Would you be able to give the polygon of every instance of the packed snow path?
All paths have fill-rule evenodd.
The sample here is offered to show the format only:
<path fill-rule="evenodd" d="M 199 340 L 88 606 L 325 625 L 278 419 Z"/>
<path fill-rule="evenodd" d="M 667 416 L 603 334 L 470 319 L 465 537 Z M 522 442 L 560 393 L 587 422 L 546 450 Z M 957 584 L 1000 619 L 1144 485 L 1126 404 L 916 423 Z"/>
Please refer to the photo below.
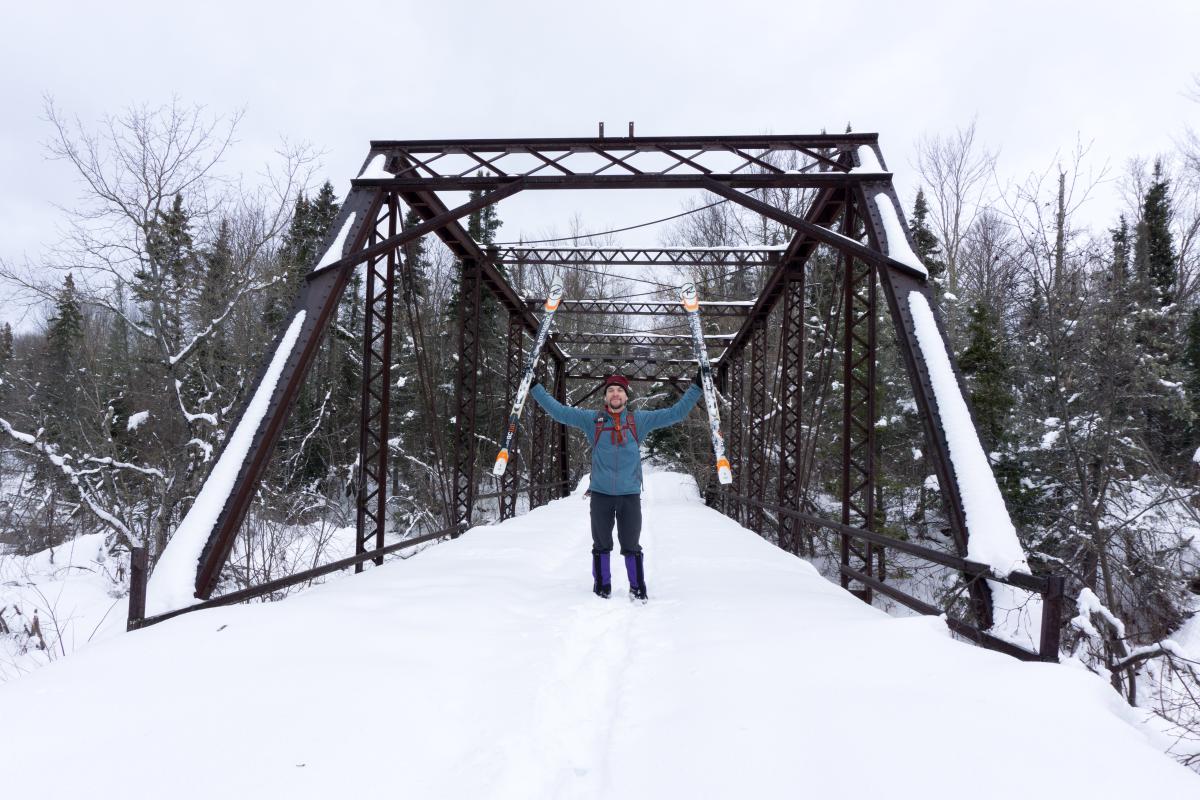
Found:
<path fill-rule="evenodd" d="M 622 570 L 614 570 L 614 598 L 592 596 L 586 506 L 579 494 L 419 554 L 276 603 L 199 612 L 101 643 L 0 688 L 0 785 L 6 798 L 495 798 L 748 798 L 809 797 L 951 798 L 1200 796 L 1200 779 L 1156 750 L 1111 688 L 1077 667 L 1024 663 L 950 639 L 938 619 L 887 617 L 820 577 L 807 562 L 790 557 L 702 504 L 690 479 L 660 472 L 647 475 L 644 536 L 650 604 L 629 604 Z"/>

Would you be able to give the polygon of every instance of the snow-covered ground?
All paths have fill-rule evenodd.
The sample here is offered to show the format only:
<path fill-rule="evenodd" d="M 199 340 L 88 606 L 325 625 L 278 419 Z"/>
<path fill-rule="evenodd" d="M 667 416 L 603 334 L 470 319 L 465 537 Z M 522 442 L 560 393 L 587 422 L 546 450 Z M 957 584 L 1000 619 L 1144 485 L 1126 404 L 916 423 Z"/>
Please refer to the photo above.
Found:
<path fill-rule="evenodd" d="M 1200 777 L 1173 762 L 1106 683 L 1079 667 L 1023 663 L 952 639 L 936 618 L 894 618 L 861 603 L 818 575 L 816 570 L 703 506 L 690 479 L 671 473 L 649 473 L 644 504 L 648 606 L 623 600 L 624 576 L 614 575 L 618 596 L 606 601 L 591 595 L 587 506 L 579 494 L 387 565 L 274 603 L 209 610 L 101 642 L 0 688 L 0 790 L 5 798 L 163 798 L 260 797 L 579 798 L 962 797 L 1065 797 L 1200 796 Z"/>

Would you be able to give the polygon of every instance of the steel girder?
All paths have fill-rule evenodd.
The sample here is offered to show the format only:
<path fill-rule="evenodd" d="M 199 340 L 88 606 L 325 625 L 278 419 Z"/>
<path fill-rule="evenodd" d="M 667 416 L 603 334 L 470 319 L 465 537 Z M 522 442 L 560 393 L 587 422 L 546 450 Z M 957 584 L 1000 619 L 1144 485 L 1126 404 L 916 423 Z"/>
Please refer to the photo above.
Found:
<path fill-rule="evenodd" d="M 514 403 L 523 368 L 523 326 L 517 318 L 510 314 L 508 318 L 506 349 L 506 408 L 511 409 Z M 499 517 L 502 521 L 515 516 L 520 471 L 518 458 L 520 433 L 519 427 L 514 433 L 510 449 L 508 468 L 500 480 Z"/>
<path fill-rule="evenodd" d="M 517 246 L 499 248 L 493 255 L 494 262 L 514 265 L 623 266 L 723 266 L 734 267 L 767 266 L 776 263 L 783 248 L 616 248 L 594 247 L 533 247 Z"/>
<path fill-rule="evenodd" d="M 908 272 L 880 267 L 879 272 L 880 284 L 887 302 L 901 353 L 929 445 L 928 454 L 941 488 L 952 536 L 960 557 L 967 558 L 969 536 L 960 483 L 951 458 L 942 414 L 917 333 L 912 311 L 913 296 L 921 296 L 933 313 L 939 336 L 932 346 L 942 346 L 953 371 L 963 404 L 970 410 L 969 395 L 948 341 L 944 324 L 928 283 Z M 871 244 L 882 251 L 888 248 L 887 230 L 876 203 L 890 203 L 895 210 L 900 208 L 899 200 L 889 180 L 858 190 L 856 196 L 858 208 L 866 210 L 862 216 Z M 981 627 L 987 629 L 993 625 L 992 597 L 985 581 L 970 581 L 968 587 L 973 612 Z"/>
<path fill-rule="evenodd" d="M 779 360 L 780 396 L 778 400 L 780 419 L 778 502 L 781 507 L 799 509 L 802 495 L 801 413 L 802 409 L 805 354 L 805 289 L 804 266 L 791 270 L 784 283 L 782 293 L 782 328 L 779 346 Z M 789 552 L 800 553 L 804 549 L 799 520 L 789 517 L 780 517 L 780 547 Z"/>
<path fill-rule="evenodd" d="M 555 450 L 557 458 L 558 476 L 560 483 L 560 497 L 567 497 L 570 492 L 570 471 L 567 426 L 555 422 Z M 562 359 L 555 359 L 555 372 L 554 393 L 556 400 L 563 405 L 567 405 L 567 387 L 566 364 Z"/>
<path fill-rule="evenodd" d="M 734 482 L 729 491 L 736 495 L 741 496 L 746 494 L 746 475 L 744 449 L 744 432 L 746 425 L 746 410 L 744 386 L 745 363 L 743 347 L 733 352 L 728 362 L 728 378 L 729 384 L 728 397 L 730 406 L 728 452 Z M 739 500 L 732 500 L 733 518 L 741 524 L 745 523 L 745 505 Z"/>
<path fill-rule="evenodd" d="M 368 164 L 353 185 L 403 191 L 409 186 L 436 191 L 458 191 L 496 188 L 518 180 L 529 189 L 638 188 L 701 188 L 702 181 L 712 178 L 736 187 L 799 187 L 843 186 L 865 180 L 891 178 L 887 173 L 850 173 L 844 154 L 877 141 L 875 133 L 808 136 L 671 137 L 475 140 L 373 141 Z"/>
<path fill-rule="evenodd" d="M 475 467 L 477 446 L 475 434 L 477 383 L 480 351 L 479 332 L 482 298 L 482 270 L 479 262 L 468 259 L 463 262 L 459 298 L 459 311 L 458 364 L 455 425 L 454 519 L 458 535 L 471 526 L 475 491 Z"/>
<path fill-rule="evenodd" d="M 761 503 L 766 501 L 765 493 L 767 465 L 766 460 L 767 402 L 767 326 L 765 319 L 756 322 L 751 334 L 751 351 L 749 397 L 749 416 L 747 449 L 749 456 L 747 488 L 749 497 Z M 750 506 L 748 516 L 747 526 L 761 535 L 764 531 L 762 507 Z"/>
<path fill-rule="evenodd" d="M 680 303 L 562 300 L 558 313 L 617 315 L 650 315 L 685 316 L 686 313 Z M 706 318 L 719 317 L 743 317 L 750 313 L 751 304 L 731 302 L 701 302 L 701 312 Z M 543 301 L 527 300 L 526 307 L 531 310 L 539 308 Z"/>
<path fill-rule="evenodd" d="M 549 460 L 547 452 L 550 436 L 549 428 L 551 419 L 535 401 L 531 410 L 532 415 L 529 451 L 530 472 L 529 503 L 530 510 L 548 503 L 549 493 L 544 485 L 549 482 Z M 539 361 L 535 372 L 540 383 L 546 382 L 546 361 Z"/>
<path fill-rule="evenodd" d="M 386 511 L 389 446 L 391 345 L 393 338 L 393 310 L 394 306 L 396 253 L 394 249 L 368 260 L 365 293 L 359 451 L 357 479 L 356 554 L 383 548 L 386 528 Z M 398 221 L 398 209 L 394 199 L 390 198 L 383 208 L 389 237 L 395 235 Z M 379 238 L 380 219 L 371 229 L 371 244 Z M 355 565 L 355 572 L 362 572 L 364 564 Z M 382 556 L 373 560 L 376 565 L 382 565 Z"/>
<path fill-rule="evenodd" d="M 872 265 L 844 253 L 841 260 L 843 271 L 843 400 L 841 502 L 841 523 L 872 531 L 875 527 L 874 505 L 876 434 L 876 398 L 875 389 L 877 348 L 875 271 Z M 854 569 L 869 577 L 875 577 L 876 546 L 869 542 L 852 542 L 849 536 L 842 535 L 840 543 L 841 564 Z M 853 236 L 856 223 L 852 208 L 843 219 L 843 234 Z M 856 590 L 867 603 L 871 601 L 872 591 L 869 585 Z M 844 588 L 850 588 L 849 578 L 843 574 L 840 579 Z"/>
<path fill-rule="evenodd" d="M 560 346 L 579 345 L 599 345 L 684 348 L 692 348 L 695 340 L 690 336 L 680 336 L 653 334 L 618 334 L 572 333 L 564 337 L 553 336 L 553 340 Z M 710 349 L 727 347 L 732 337 L 728 335 L 705 335 L 705 346 Z"/>

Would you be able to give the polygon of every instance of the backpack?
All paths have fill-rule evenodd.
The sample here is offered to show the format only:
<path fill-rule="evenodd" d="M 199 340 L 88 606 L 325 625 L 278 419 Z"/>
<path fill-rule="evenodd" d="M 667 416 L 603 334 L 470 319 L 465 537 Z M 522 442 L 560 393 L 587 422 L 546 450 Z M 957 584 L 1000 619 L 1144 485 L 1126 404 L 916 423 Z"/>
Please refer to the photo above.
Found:
<path fill-rule="evenodd" d="M 610 416 L 607 412 L 601 411 L 595 419 L 594 443 L 598 443 L 601 432 L 605 430 L 615 431 L 615 428 L 604 428 L 605 424 L 609 421 Z M 640 445 L 640 439 L 637 432 L 635 414 L 632 412 L 627 412 L 627 421 L 623 429 L 628 429 L 633 437 L 636 444 Z"/>

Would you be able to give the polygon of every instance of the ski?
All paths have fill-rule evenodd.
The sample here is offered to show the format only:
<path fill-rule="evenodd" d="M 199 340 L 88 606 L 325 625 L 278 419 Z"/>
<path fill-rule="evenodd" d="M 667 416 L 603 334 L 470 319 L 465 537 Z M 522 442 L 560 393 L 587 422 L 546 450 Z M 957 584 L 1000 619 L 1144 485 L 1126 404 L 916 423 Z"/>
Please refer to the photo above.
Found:
<path fill-rule="evenodd" d="M 724 441 L 720 431 L 719 409 L 706 348 L 700 323 L 698 291 L 693 283 L 687 283 L 681 289 L 681 300 L 686 312 L 694 343 L 696 354 L 700 367 L 702 386 L 709 419 L 712 442 L 719 482 L 722 486 L 732 484 L 732 476 L 730 464 L 726 456 Z"/>
<path fill-rule="evenodd" d="M 533 380 L 538 358 L 549 333 L 554 315 L 561 301 L 564 290 L 556 272 L 551 278 L 551 287 L 544 306 L 545 314 L 539 326 L 537 334 L 526 359 L 526 363 L 510 415 L 503 445 L 496 458 L 492 475 L 501 476 L 505 473 L 509 457 L 509 449 L 514 438 L 521 413 Z"/>

